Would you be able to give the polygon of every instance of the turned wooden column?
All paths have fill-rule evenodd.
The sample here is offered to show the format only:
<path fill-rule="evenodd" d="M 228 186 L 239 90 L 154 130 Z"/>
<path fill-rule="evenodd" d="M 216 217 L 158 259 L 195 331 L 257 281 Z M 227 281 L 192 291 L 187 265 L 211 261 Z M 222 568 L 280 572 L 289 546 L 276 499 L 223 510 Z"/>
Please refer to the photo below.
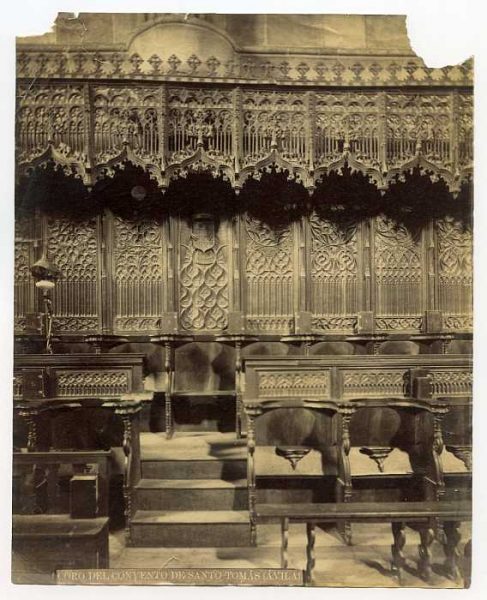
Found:
<path fill-rule="evenodd" d="M 102 407 L 111 409 L 117 415 L 121 417 L 123 425 L 123 432 L 122 447 L 124 454 L 123 488 L 124 502 L 125 528 L 126 546 L 131 545 L 130 528 L 133 515 L 133 506 L 132 499 L 133 489 L 140 480 L 141 476 L 140 451 L 139 418 L 139 414 L 142 408 L 142 402 L 135 400 L 122 400 L 120 401 L 104 403 Z"/>
<path fill-rule="evenodd" d="M 256 480 L 255 457 L 256 442 L 255 433 L 255 418 L 261 414 L 261 410 L 256 407 L 250 407 L 246 406 L 245 411 L 247 418 L 247 473 L 248 495 L 248 500 L 250 523 L 250 542 L 253 547 L 257 542 L 256 536 L 257 532 L 256 527 L 256 522 L 257 518 L 256 511 L 257 495 Z"/>
<path fill-rule="evenodd" d="M 337 486 L 337 501 L 348 502 L 352 499 L 352 485 L 349 455 L 350 451 L 350 433 L 349 428 L 351 419 L 357 408 L 346 404 L 338 405 L 337 412 L 340 416 L 340 430 L 339 434 L 340 442 L 338 449 L 338 468 L 339 472 Z M 347 521 L 338 525 L 341 534 L 346 544 L 351 546 L 352 542 L 352 532 L 351 523 Z"/>

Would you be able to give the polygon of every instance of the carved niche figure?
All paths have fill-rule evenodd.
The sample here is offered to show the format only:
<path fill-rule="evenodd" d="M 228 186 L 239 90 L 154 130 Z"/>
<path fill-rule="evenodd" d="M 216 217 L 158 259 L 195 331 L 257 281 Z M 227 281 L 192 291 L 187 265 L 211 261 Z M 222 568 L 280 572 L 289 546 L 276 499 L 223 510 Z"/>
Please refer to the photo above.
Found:
<path fill-rule="evenodd" d="M 220 330 L 225 328 L 227 324 L 228 300 L 228 277 L 227 268 L 226 245 L 220 244 L 215 221 L 211 215 L 195 215 L 191 225 L 191 230 L 187 243 L 180 243 L 183 251 L 180 274 L 180 320 L 182 327 L 188 330 Z"/>

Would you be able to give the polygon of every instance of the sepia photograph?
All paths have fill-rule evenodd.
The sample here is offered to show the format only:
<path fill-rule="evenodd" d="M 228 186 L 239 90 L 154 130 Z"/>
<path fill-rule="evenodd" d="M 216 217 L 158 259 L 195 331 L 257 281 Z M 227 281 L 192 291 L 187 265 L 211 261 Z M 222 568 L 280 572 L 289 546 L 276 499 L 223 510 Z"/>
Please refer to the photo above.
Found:
<path fill-rule="evenodd" d="M 457 589 L 470 588 L 472 557 L 473 269 L 473 58 L 443 67 L 428 66 L 412 47 L 405 14 L 298 14 L 291 14 L 59 12 L 50 30 L 38 35 L 17 35 L 15 54 L 15 186 L 13 374 L 12 410 L 12 486 L 11 577 L 14 584 L 264 586 Z"/>

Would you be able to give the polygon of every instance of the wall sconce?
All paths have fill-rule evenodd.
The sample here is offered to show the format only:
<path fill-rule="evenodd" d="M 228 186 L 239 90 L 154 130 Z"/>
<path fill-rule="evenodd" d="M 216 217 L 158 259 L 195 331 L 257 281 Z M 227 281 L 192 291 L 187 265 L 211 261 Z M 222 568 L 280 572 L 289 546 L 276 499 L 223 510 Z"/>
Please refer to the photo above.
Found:
<path fill-rule="evenodd" d="M 53 317 L 52 302 L 50 296 L 50 292 L 55 286 L 55 282 L 61 274 L 59 269 L 52 263 L 49 260 L 43 252 L 42 257 L 36 262 L 32 266 L 30 270 L 35 282 L 35 286 L 42 291 L 44 307 L 44 316 L 45 352 L 52 354 L 51 338 L 52 336 L 52 323 Z"/>

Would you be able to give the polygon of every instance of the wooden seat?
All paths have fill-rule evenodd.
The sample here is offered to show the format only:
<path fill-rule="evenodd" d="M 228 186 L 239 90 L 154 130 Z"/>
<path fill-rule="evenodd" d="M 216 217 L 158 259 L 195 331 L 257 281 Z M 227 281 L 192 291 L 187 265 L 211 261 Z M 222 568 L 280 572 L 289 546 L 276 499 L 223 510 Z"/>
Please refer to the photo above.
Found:
<path fill-rule="evenodd" d="M 420 354 L 420 348 L 418 344 L 412 341 L 387 341 L 379 344 L 378 354 L 391 355 L 415 355 Z"/>

